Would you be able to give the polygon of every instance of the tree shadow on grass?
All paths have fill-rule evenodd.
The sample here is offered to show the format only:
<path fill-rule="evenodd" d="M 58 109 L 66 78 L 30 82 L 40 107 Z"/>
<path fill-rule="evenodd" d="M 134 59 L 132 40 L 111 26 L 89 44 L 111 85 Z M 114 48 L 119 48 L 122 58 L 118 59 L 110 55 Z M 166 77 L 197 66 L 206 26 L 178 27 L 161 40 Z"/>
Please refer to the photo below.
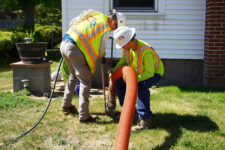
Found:
<path fill-rule="evenodd" d="M 167 113 L 163 114 L 159 113 L 157 113 L 153 115 L 152 120 L 152 128 L 155 129 L 161 129 L 166 130 L 169 134 L 165 139 L 164 143 L 152 149 L 157 150 L 168 150 L 177 143 L 178 140 L 181 136 L 182 138 L 182 133 L 181 128 L 184 128 L 191 131 L 206 132 L 208 132 L 218 130 L 218 127 L 216 123 L 215 123 L 207 117 L 205 116 L 182 115 L 180 115 L 173 113 Z"/>
<path fill-rule="evenodd" d="M 202 92 L 206 93 L 213 92 L 224 92 L 225 90 L 224 88 L 213 88 L 201 86 L 189 87 L 191 86 L 178 86 L 178 87 L 181 91 L 190 92 Z"/>
<path fill-rule="evenodd" d="M 224 92 L 225 90 L 225 88 L 218 88 L 214 87 L 213 89 L 213 87 L 199 86 L 185 86 L 173 84 L 168 84 L 166 85 L 157 85 L 156 88 L 165 87 L 167 87 L 174 86 L 178 88 L 183 92 L 202 92 L 206 93 L 213 92 Z"/>
<path fill-rule="evenodd" d="M 201 132 L 206 132 L 215 131 L 219 129 L 216 123 L 206 116 L 202 116 L 198 115 L 197 116 L 189 115 L 180 115 L 173 113 L 165 113 L 163 114 L 161 113 L 157 113 L 152 116 L 152 128 L 150 129 L 159 129 L 166 130 L 169 134 L 165 139 L 164 143 L 153 148 L 153 150 L 168 150 L 177 143 L 177 142 L 182 136 L 182 128 L 184 128 L 187 130 Z M 113 119 L 110 121 L 103 121 L 99 120 L 99 121 L 95 123 L 102 125 L 103 125 L 111 123 L 116 123 L 116 125 L 119 121 L 120 120 L 113 118 L 115 117 L 110 117 Z M 93 113 L 93 114 L 101 116 L 106 115 L 103 113 Z M 139 131 L 142 132 L 144 131 Z"/>
<path fill-rule="evenodd" d="M 118 124 L 119 122 L 119 117 L 106 115 L 105 112 L 102 112 L 98 113 L 91 113 L 91 115 L 94 114 L 92 115 L 96 115 L 100 117 L 100 116 L 103 117 L 101 116 L 106 116 L 110 118 L 112 119 L 109 121 L 107 121 L 99 119 L 96 123 L 100 125 L 104 125 L 113 123 Z M 121 114 L 120 113 L 119 111 L 116 111 L 116 114 L 117 116 Z"/>
<path fill-rule="evenodd" d="M 11 71 L 12 71 L 12 68 L 9 66 L 0 66 L 0 73 Z"/>

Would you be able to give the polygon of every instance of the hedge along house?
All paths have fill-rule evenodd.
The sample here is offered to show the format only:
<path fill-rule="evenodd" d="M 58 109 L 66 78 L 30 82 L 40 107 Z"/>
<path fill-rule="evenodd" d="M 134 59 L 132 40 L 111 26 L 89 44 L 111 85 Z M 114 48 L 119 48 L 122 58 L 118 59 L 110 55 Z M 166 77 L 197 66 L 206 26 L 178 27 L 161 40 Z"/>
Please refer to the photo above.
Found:
<path fill-rule="evenodd" d="M 225 88 L 225 0 L 147 0 L 94 0 L 66 0 L 62 2 L 63 34 L 69 29 L 69 23 L 72 18 L 78 15 L 85 9 L 94 9 L 109 15 L 113 8 L 125 13 L 127 20 L 127 26 L 136 28 L 137 38 L 141 39 L 151 44 L 159 54 L 165 66 L 165 75 L 161 84 L 192 85 Z M 107 53 L 106 58 L 110 59 L 113 54 L 113 60 L 116 61 L 122 56 L 122 50 L 116 50 L 114 45 L 113 53 L 111 55 L 111 40 L 109 40 L 106 51 Z M 100 69 L 100 65 L 93 77 L 93 86 L 101 86 Z"/>

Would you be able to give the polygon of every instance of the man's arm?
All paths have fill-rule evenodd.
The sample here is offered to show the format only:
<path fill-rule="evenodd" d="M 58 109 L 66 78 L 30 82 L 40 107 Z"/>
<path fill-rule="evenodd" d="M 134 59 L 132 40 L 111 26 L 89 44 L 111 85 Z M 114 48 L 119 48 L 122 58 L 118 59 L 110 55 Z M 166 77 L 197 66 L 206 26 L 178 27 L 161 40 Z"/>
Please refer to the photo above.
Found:
<path fill-rule="evenodd" d="M 122 66 L 125 66 L 126 64 L 126 60 L 124 54 L 117 64 L 112 70 L 112 73 L 117 69 Z"/>

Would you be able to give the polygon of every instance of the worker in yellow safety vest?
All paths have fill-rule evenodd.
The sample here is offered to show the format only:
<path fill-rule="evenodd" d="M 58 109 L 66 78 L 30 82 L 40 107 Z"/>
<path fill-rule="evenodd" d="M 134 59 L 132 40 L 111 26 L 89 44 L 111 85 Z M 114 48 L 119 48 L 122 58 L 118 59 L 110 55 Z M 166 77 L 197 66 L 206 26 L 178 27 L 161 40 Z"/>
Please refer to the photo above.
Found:
<path fill-rule="evenodd" d="M 135 28 L 131 28 L 124 26 L 114 31 L 114 39 L 116 42 L 116 48 L 118 49 L 123 48 L 123 56 L 117 64 L 112 70 L 113 73 L 119 67 L 127 65 L 131 67 L 135 71 L 137 79 L 138 85 L 137 109 L 138 117 L 139 118 L 137 126 L 132 126 L 132 131 L 142 130 L 151 127 L 151 119 L 152 113 L 150 109 L 150 93 L 149 88 L 158 82 L 163 77 L 164 71 L 163 63 L 156 52 L 152 46 L 141 40 L 135 38 L 136 34 L 135 33 Z M 126 87 L 126 83 L 123 80 L 123 78 L 116 80 L 115 86 L 116 88 L 116 93 L 118 97 L 121 106 L 123 106 Z M 115 103 L 116 97 L 110 97 L 108 106 L 115 107 Z"/>
<path fill-rule="evenodd" d="M 89 99 L 88 101 L 91 85 L 91 74 L 95 73 L 97 59 L 105 56 L 105 50 L 108 38 L 112 30 L 114 30 L 118 27 L 125 25 L 126 21 L 125 16 L 121 13 L 113 10 L 112 14 L 108 16 L 93 9 L 89 9 L 84 11 L 78 16 L 71 20 L 69 29 L 64 36 L 60 46 L 60 50 L 63 57 L 66 61 L 70 75 L 66 84 L 63 98 L 62 103 L 62 111 L 67 113 L 76 111 L 75 105 L 72 105 L 72 98 L 74 94 L 74 89 L 78 78 L 80 82 L 79 101 L 79 122 L 82 123 L 88 122 L 95 121 L 97 117 L 89 114 Z"/>

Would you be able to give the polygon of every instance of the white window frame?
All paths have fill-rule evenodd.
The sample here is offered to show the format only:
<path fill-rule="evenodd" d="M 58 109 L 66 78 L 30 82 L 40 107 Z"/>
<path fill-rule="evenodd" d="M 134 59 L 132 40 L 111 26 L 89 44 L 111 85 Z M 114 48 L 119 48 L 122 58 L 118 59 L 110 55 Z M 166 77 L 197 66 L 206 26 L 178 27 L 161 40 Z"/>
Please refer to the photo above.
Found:
<path fill-rule="evenodd" d="M 124 11 L 124 14 L 129 16 L 130 15 L 139 15 L 146 16 L 144 15 L 150 16 L 148 15 L 153 16 L 165 16 L 165 10 L 166 0 L 155 0 L 155 10 L 150 10 L 138 11 L 134 11 L 130 10 Z M 112 12 L 113 6 L 113 0 L 103 0 L 104 4 L 103 2 L 104 13 L 108 13 Z"/>
<path fill-rule="evenodd" d="M 132 10 L 133 9 L 127 10 L 129 9 L 125 10 L 127 9 L 119 9 L 119 11 L 124 12 L 156 12 L 158 7 L 158 0 L 154 0 L 154 9 L 146 10 L 147 9 L 143 10 L 139 9 L 141 10 L 136 9 Z M 113 7 L 113 0 L 110 0 L 110 11 L 112 11 Z"/>

